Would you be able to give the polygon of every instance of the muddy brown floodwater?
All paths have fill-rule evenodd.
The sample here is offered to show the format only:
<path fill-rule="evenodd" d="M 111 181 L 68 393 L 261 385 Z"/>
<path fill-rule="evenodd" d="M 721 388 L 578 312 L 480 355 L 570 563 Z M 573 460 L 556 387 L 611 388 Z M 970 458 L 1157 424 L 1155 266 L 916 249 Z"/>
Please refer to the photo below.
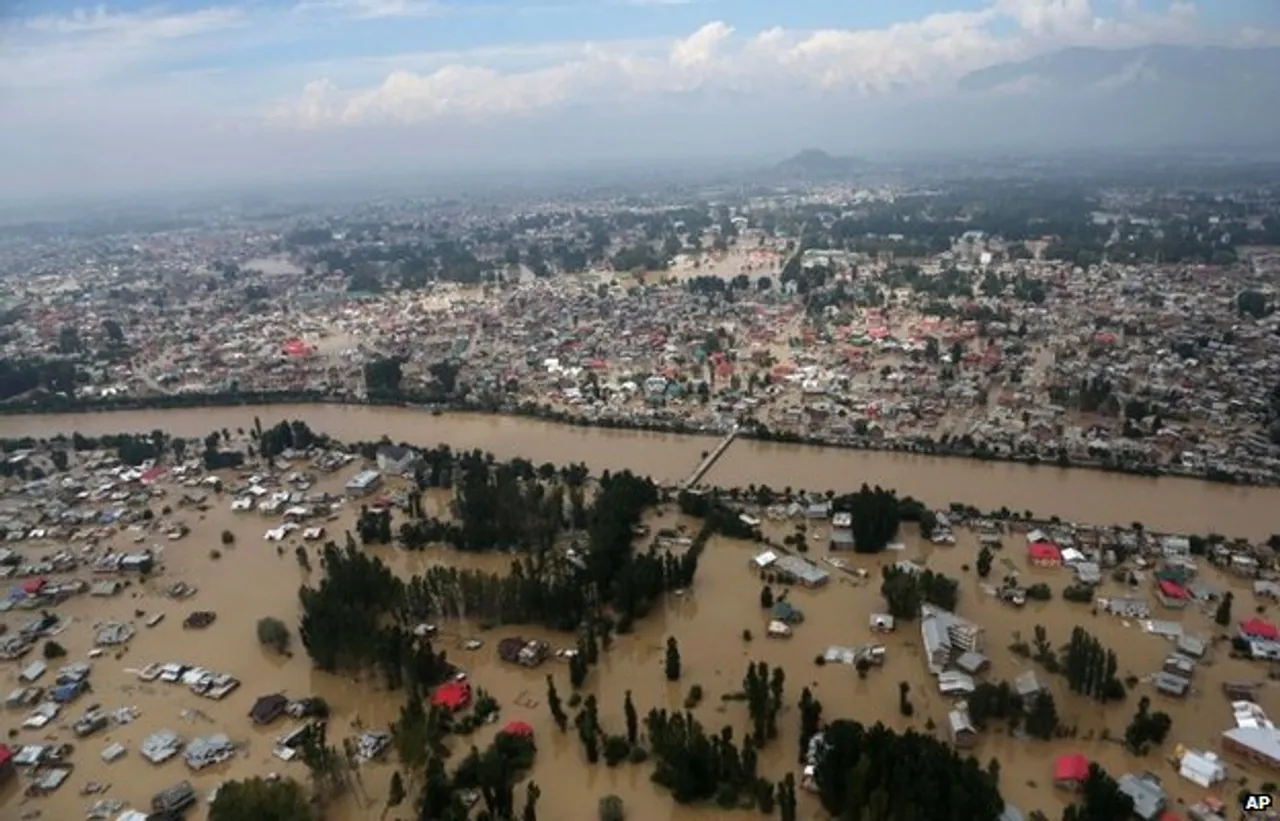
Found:
<path fill-rule="evenodd" d="M 231 514 L 226 495 L 211 498 L 208 512 L 177 508 L 173 517 L 193 528 L 188 537 L 163 544 L 163 572 L 113 599 L 74 598 L 57 609 L 71 623 L 58 637 L 72 660 L 87 658 L 95 622 L 130 620 L 139 630 L 126 651 L 94 661 L 93 691 L 44 731 L 17 730 L 16 741 L 72 740 L 68 725 L 90 703 L 139 709 L 138 721 L 77 743 L 74 777 L 54 796 L 25 800 L 12 782 L 0 795 L 0 817 L 10 820 L 39 809 L 42 821 L 80 818 L 94 799 L 77 794 L 91 780 L 112 785 L 104 795 L 144 806 L 155 791 L 187 777 L 204 793 L 226 779 L 276 772 L 303 777 L 302 765 L 273 759 L 270 747 L 286 722 L 257 730 L 246 717 L 257 695 L 324 696 L 336 712 L 330 737 L 336 740 L 356 725 L 383 729 L 397 716 L 402 695 L 383 691 L 373 680 L 358 681 L 316 673 L 302 651 L 287 659 L 261 649 L 254 636 L 257 618 L 275 615 L 297 630 L 297 587 L 315 579 L 294 561 L 295 538 L 278 547 L 262 536 L 274 523 L 256 513 Z M 790 640 L 766 640 L 759 579 L 746 566 L 756 545 L 717 538 L 707 548 L 693 589 L 669 600 L 627 636 L 618 637 L 584 688 L 597 694 L 606 731 L 622 731 L 624 694 L 629 689 L 642 716 L 652 707 L 680 708 L 690 685 L 700 684 L 707 695 L 696 714 L 710 730 L 731 724 L 739 738 L 747 725 L 745 706 L 719 697 L 740 689 L 746 663 L 759 660 L 786 668 L 786 704 L 778 737 L 761 757 L 761 770 L 776 779 L 796 769 L 799 693 L 808 684 L 824 705 L 824 716 L 924 729 L 928 721 L 945 728 L 949 706 L 926 671 L 914 623 L 885 638 L 873 639 L 867 617 L 883 607 L 878 586 L 835 571 L 828 588 L 787 594 L 807 615 Z M 848 488 L 869 480 L 942 503 L 953 498 L 1064 514 L 1081 520 L 1144 521 L 1151 527 L 1260 535 L 1274 530 L 1275 492 L 1084 472 L 738 442 L 711 479 L 720 484 Z M 668 480 L 681 477 L 710 439 L 574 428 L 492 417 L 308 406 L 0 419 L 2 436 L 164 430 L 188 436 L 296 417 L 337 438 L 377 438 L 488 449 L 502 458 L 521 454 L 537 461 L 584 461 L 598 469 L 627 467 Z M 545 676 L 553 673 L 563 698 L 570 692 L 566 666 L 554 660 L 533 671 L 497 662 L 496 643 L 505 636 L 542 637 L 563 648 L 572 638 L 519 627 L 481 631 L 474 625 L 447 622 L 437 643 L 502 705 L 502 719 L 532 723 L 540 750 L 530 777 L 541 786 L 540 817 L 554 821 L 593 821 L 598 797 L 616 792 L 638 821 L 689 821 L 760 816 L 678 806 L 648 781 L 652 765 L 587 766 L 575 736 L 556 731 L 545 704 Z M 978 549 L 972 534 L 962 530 L 954 547 L 933 547 L 908 529 L 902 552 L 842 557 L 877 580 L 881 564 L 909 557 L 962 580 L 959 614 L 985 626 L 990 681 L 1005 680 L 1035 666 L 1005 649 L 1041 623 L 1056 646 L 1066 642 L 1074 625 L 1084 625 L 1120 655 L 1122 677 L 1155 672 L 1171 646 L 1132 624 L 1059 600 L 1015 610 L 984 596 L 970 570 Z M 1120 736 L 1145 685 L 1124 704 L 1103 708 L 1068 693 L 1062 678 L 1038 673 L 1054 689 L 1062 721 L 1079 729 L 1075 740 L 1023 742 L 989 730 L 974 752 L 981 760 L 1000 759 L 1004 796 L 1025 811 L 1040 809 L 1058 818 L 1063 797 L 1050 788 L 1053 757 L 1081 751 L 1117 773 L 1148 769 L 1162 776 L 1174 798 L 1193 803 L 1206 793 L 1178 777 L 1160 753 L 1136 760 L 1100 735 Z M 1194 692 L 1180 703 L 1151 694 L 1156 705 L 1174 718 L 1166 753 L 1179 743 L 1216 750 L 1218 734 L 1233 723 L 1221 681 L 1262 679 L 1265 670 L 1230 658 L 1221 645 L 1197 674 Z M 192 775 L 180 759 L 152 767 L 137 752 L 141 738 L 166 727 L 188 738 L 224 731 L 246 748 L 229 763 Z M 131 671 L 154 662 L 183 661 L 234 674 L 244 685 L 221 703 L 202 699 L 179 687 L 141 683 Z M 409 818 L 409 810 L 384 809 L 393 763 L 364 767 L 363 787 L 334 806 L 330 821 Z M 440 564 L 505 572 L 508 556 L 463 554 L 439 546 L 415 554 L 384 546 L 371 549 L 403 576 Z M 854 646 L 876 639 L 888 645 L 888 662 L 863 680 L 844 665 L 815 666 L 814 659 L 830 644 Z M 1027 568 L 1016 533 L 997 559 L 996 574 L 1017 568 L 1027 582 L 1047 581 L 1058 593 L 1070 580 L 1066 569 Z M 680 643 L 685 670 L 679 684 L 666 683 L 662 668 L 664 641 L 673 634 Z M 1219 633 L 1206 612 L 1156 613 L 1183 621 L 1189 633 Z M 1238 615 L 1259 605 L 1244 582 L 1213 576 L 1209 581 L 1236 592 Z M 193 610 L 214 610 L 219 618 L 206 630 L 183 630 L 182 619 Z M 175 603 L 160 592 L 179 579 L 198 586 L 196 597 Z M 897 712 L 898 684 L 908 681 L 917 714 L 908 721 Z M 496 730 L 488 726 L 469 739 L 452 739 L 456 759 L 473 743 L 483 748 Z M 118 739 L 130 752 L 114 765 L 100 762 L 100 751 Z M 338 493 L 354 467 L 322 479 L 316 489 Z M 669 508 L 651 515 L 654 527 L 682 523 Z M 1259 698 L 1269 713 L 1280 711 L 1274 689 L 1264 687 Z M 814 799 L 802 795 L 801 818 L 822 818 Z M 329 534 L 350 528 L 357 510 L 351 505 Z M 1232 778 L 1262 775 L 1229 758 Z M 13 690 L 20 664 L 5 664 L 0 675 Z M 167 613 L 160 625 L 147 629 L 138 613 Z M 774 539 L 791 532 L 791 523 L 765 523 Z M 0 618 L 14 630 L 27 615 L 11 611 Z M 461 643 L 472 636 L 484 639 L 483 649 L 466 652 Z M 59 547 L 25 542 L 28 556 Z M 224 528 L 235 533 L 235 545 L 223 548 L 219 537 Z M 20 726 L 21 713 L 7 713 L 5 728 Z M 818 526 L 812 544 L 826 545 L 825 526 Z M 1119 586 L 1107 580 L 1099 595 L 1118 594 Z M 1222 516 L 1198 521 L 1194 513 L 1209 510 Z M 811 558 L 825 557 L 826 547 L 813 547 Z M 122 532 L 113 546 L 131 546 Z M 192 819 L 205 818 L 204 800 Z"/>
<path fill-rule="evenodd" d="M 737 440 L 702 481 L 724 487 L 766 484 L 774 488 L 847 491 L 865 482 L 895 489 L 940 507 L 956 501 L 994 510 L 1002 507 L 1088 523 L 1128 525 L 1136 521 L 1156 530 L 1202 534 L 1214 532 L 1260 539 L 1280 530 L 1280 487 L 1239 487 L 1174 477 L 1155 478 L 1056 467 Z M 176 436 L 205 436 L 213 429 L 249 427 L 256 415 L 265 425 L 283 419 L 303 419 L 313 428 L 345 441 L 376 439 L 385 433 L 393 440 L 431 447 L 442 442 L 458 448 L 483 448 L 504 459 L 516 456 L 557 463 L 584 462 L 595 470 L 627 468 L 665 482 L 682 481 L 716 440 L 710 437 L 577 427 L 523 418 L 470 414 L 431 414 L 413 409 L 326 405 L 296 405 L 0 417 L 0 437 L 45 437 L 77 431 L 86 435 L 163 429 Z"/>

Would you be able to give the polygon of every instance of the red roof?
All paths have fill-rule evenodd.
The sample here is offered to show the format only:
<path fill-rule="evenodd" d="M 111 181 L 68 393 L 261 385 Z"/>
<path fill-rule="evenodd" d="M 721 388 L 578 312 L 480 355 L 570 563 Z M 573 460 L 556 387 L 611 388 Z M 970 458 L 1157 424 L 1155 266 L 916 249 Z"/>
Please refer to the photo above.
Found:
<path fill-rule="evenodd" d="M 305 356 L 311 352 L 311 348 L 306 343 L 299 339 L 294 338 L 287 341 L 282 347 L 283 352 L 287 355 L 292 356 Z"/>
<path fill-rule="evenodd" d="M 1190 598 L 1190 594 L 1185 588 L 1170 580 L 1160 580 L 1158 583 L 1159 588 L 1165 597 L 1170 598 L 1184 600 Z"/>
<path fill-rule="evenodd" d="M 529 724 L 523 721 L 512 721 L 507 724 L 502 731 L 504 734 L 525 737 L 532 737 L 534 733 L 533 727 Z"/>
<path fill-rule="evenodd" d="M 0 767 L 3 767 L 9 764 L 14 759 L 14 752 L 10 747 L 4 744 L 0 744 Z"/>
<path fill-rule="evenodd" d="M 1027 545 L 1028 554 L 1032 559 L 1045 560 L 1061 560 L 1061 551 L 1058 546 L 1050 542 L 1037 542 Z"/>
<path fill-rule="evenodd" d="M 153 482 L 165 474 L 165 468 L 161 466 L 156 466 L 144 472 L 140 477 L 142 482 Z"/>
<path fill-rule="evenodd" d="M 470 702 L 472 693 L 470 684 L 463 681 L 451 681 L 441 686 L 434 691 L 431 697 L 431 705 L 440 706 L 456 711 L 466 707 Z"/>
<path fill-rule="evenodd" d="M 1280 631 L 1273 625 L 1260 617 L 1256 616 L 1247 621 L 1241 622 L 1239 626 L 1242 633 L 1251 636 L 1270 640 L 1274 640 L 1280 636 Z"/>
<path fill-rule="evenodd" d="M 32 595 L 38 594 L 47 584 L 47 580 L 43 578 L 28 578 L 22 584 L 22 588 L 25 593 Z"/>
<path fill-rule="evenodd" d="M 1054 781 L 1074 781 L 1083 782 L 1088 779 L 1090 761 L 1084 754 L 1062 755 L 1055 762 Z"/>

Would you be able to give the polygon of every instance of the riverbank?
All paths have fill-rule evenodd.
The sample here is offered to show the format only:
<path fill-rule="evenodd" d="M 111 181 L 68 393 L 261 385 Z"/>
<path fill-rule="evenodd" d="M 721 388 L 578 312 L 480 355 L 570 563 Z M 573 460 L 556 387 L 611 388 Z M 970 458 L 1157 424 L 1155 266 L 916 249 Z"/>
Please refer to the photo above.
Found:
<path fill-rule="evenodd" d="M 420 397 L 412 399 L 342 396 L 310 391 L 282 391 L 278 392 L 198 394 L 180 394 L 95 401 L 54 400 L 38 403 L 0 405 L 0 417 L 58 414 L 73 414 L 197 408 L 220 408 L 244 406 L 316 405 L 403 408 L 433 413 L 469 413 L 510 416 L 578 427 L 655 432 L 686 436 L 724 436 L 729 429 L 709 429 L 666 420 L 633 420 L 585 417 L 530 404 L 496 405 L 461 400 Z M 800 435 L 749 424 L 741 427 L 739 438 L 765 442 L 877 452 L 920 455 L 986 462 L 1001 462 L 1031 466 L 1043 465 L 1066 470 L 1085 470 L 1144 477 L 1180 477 L 1221 484 L 1260 487 L 1280 487 L 1280 475 L 1225 471 L 1211 467 L 1200 470 L 1170 465 L 1116 464 L 1098 460 L 1060 457 L 1052 461 L 1032 456 L 961 447 L 957 441 L 940 442 L 925 438 L 912 441 L 888 441 L 871 437 L 824 438 Z M 0 439 L 9 437 L 0 423 Z"/>
<path fill-rule="evenodd" d="M 948 458 L 935 455 L 764 441 L 739 437 L 702 481 L 725 488 L 756 486 L 846 492 L 867 483 L 895 489 L 937 508 L 960 502 L 985 510 L 1031 511 L 1041 517 L 1056 515 L 1070 521 L 1127 526 L 1136 521 L 1160 531 L 1194 534 L 1219 533 L 1263 542 L 1278 529 L 1273 510 L 1280 509 L 1280 488 L 1215 484 L 1182 477 L 1148 477 L 1000 461 Z M 0 418 L 0 439 L 51 438 L 76 432 L 90 436 L 164 429 L 175 437 L 202 438 L 215 429 L 248 428 L 257 416 L 266 427 L 283 419 L 305 420 L 313 429 L 345 441 L 369 441 L 383 437 L 425 448 L 448 442 L 453 448 L 479 448 L 505 460 L 519 455 L 537 463 L 584 463 L 594 471 L 629 469 L 673 486 L 685 479 L 716 440 L 708 435 L 563 424 L 512 415 L 325 402 L 284 405 L 240 405 L 178 409 L 10 416 Z"/>

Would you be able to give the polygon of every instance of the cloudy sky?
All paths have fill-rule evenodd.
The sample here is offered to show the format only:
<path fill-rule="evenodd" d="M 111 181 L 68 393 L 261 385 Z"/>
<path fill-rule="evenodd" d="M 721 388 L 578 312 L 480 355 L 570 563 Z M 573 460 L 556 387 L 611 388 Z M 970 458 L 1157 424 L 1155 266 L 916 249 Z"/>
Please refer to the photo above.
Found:
<path fill-rule="evenodd" d="M 1153 44 L 1272 45 L 1280 28 L 1280 0 L 750 0 L 227 0 L 224 4 L 182 0 L 156 5 L 144 0 L 85 6 L 72 0 L 0 0 L 0 177 L 6 195 L 90 193 L 352 176 L 376 173 L 573 164 L 587 161 L 780 156 L 814 144 L 835 152 L 872 151 L 918 141 L 923 146 L 946 141 L 925 113 L 949 99 L 956 79 L 975 69 L 1079 45 L 1117 48 Z M 910 100 L 915 119 L 898 110 Z"/>

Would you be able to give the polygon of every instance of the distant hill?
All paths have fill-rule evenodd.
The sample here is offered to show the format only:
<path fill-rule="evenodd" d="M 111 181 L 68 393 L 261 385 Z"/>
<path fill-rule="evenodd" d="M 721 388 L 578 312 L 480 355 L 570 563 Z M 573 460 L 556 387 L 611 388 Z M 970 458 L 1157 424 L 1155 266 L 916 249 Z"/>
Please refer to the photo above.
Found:
<path fill-rule="evenodd" d="M 1233 49 L 1216 47 L 1150 46 L 1141 48 L 1114 50 L 1091 48 L 1069 48 L 1016 63 L 999 64 L 970 73 L 959 82 L 961 91 L 982 91 L 1018 87 L 1065 90 L 1116 90 L 1135 85 L 1145 86 L 1149 90 L 1230 92 L 1253 88 L 1269 94 L 1280 94 L 1280 48 Z"/>
<path fill-rule="evenodd" d="M 958 102 L 996 139 L 1003 135 L 1020 143 L 1065 148 L 1074 146 L 1119 147 L 1140 150 L 1172 145 L 1215 147 L 1272 147 L 1280 141 L 1280 48 L 1233 49 L 1216 47 L 1154 46 L 1120 50 L 1073 47 L 1020 62 L 996 65 L 970 73 L 960 80 Z"/>
<path fill-rule="evenodd" d="M 849 178 L 866 169 L 867 163 L 859 158 L 849 157 L 838 157 L 818 149 L 806 149 L 774 166 L 771 174 L 779 179 L 834 180 Z"/>

